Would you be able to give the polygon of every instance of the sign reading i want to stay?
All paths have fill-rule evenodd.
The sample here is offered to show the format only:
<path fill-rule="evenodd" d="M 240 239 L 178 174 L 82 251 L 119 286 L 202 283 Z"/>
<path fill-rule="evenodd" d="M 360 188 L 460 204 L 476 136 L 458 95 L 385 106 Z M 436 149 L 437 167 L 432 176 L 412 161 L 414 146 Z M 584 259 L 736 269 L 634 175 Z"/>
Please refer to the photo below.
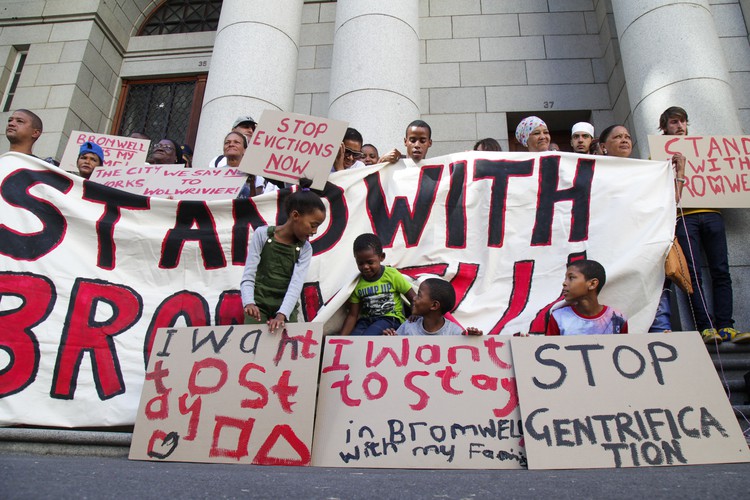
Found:
<path fill-rule="evenodd" d="M 130 458 L 146 460 L 237 463 L 264 465 L 310 465 L 317 376 L 322 334 L 321 325 L 313 323 L 289 323 L 283 331 L 270 333 L 266 325 L 243 325 L 185 328 L 167 328 L 158 330 L 151 351 L 130 451 Z"/>

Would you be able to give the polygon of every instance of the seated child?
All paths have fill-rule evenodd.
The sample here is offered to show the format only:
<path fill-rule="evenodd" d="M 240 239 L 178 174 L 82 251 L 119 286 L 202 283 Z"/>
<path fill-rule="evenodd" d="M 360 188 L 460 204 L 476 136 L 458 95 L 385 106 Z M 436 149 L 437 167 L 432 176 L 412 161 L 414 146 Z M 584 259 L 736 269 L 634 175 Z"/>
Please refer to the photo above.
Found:
<path fill-rule="evenodd" d="M 421 283 L 416 297 L 412 302 L 412 314 L 419 317 L 415 320 L 403 323 L 397 330 L 390 329 L 383 332 L 384 335 L 463 335 L 463 328 L 455 323 L 445 318 L 445 314 L 452 310 L 455 305 L 456 298 L 454 289 L 450 283 L 438 278 L 430 278 Z M 470 327 L 465 331 L 470 335 L 482 335 L 483 331 Z"/>
<path fill-rule="evenodd" d="M 309 238 L 315 235 L 319 226 L 326 220 L 326 208 L 320 197 L 309 189 L 312 181 L 308 179 L 300 179 L 300 188 L 286 197 L 285 204 L 287 219 L 281 226 L 264 226 L 256 228 L 249 242 L 247 258 L 240 285 L 241 296 L 245 315 L 245 324 L 267 323 L 272 334 L 277 328 L 283 329 L 287 321 L 297 322 L 297 306 L 313 253 Z"/>
<path fill-rule="evenodd" d="M 381 335 L 386 328 L 397 328 L 405 321 L 404 305 L 401 295 L 404 294 L 409 302 L 413 302 L 415 295 L 410 284 L 400 272 L 394 268 L 381 265 L 385 257 L 380 239 L 375 234 L 365 233 L 356 238 L 353 245 L 354 256 L 360 273 L 360 278 L 348 301 L 348 313 L 341 331 L 341 335 Z"/>
<path fill-rule="evenodd" d="M 563 296 L 566 302 L 564 306 L 552 310 L 547 328 L 546 335 L 567 335 L 624 334 L 629 332 L 627 322 L 623 314 L 608 306 L 598 303 L 598 296 L 606 281 L 605 270 L 601 264 L 592 260 L 580 260 L 572 263 L 567 267 L 566 275 L 563 285 Z"/>

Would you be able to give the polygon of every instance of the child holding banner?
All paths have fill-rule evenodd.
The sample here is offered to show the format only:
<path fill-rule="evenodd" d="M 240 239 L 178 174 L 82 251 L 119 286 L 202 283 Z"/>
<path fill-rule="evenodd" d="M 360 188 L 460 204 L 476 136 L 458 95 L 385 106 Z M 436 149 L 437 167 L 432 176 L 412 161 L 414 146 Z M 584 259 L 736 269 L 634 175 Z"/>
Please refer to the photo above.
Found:
<path fill-rule="evenodd" d="M 285 205 L 288 220 L 281 226 L 263 226 L 256 229 L 249 244 L 248 255 L 240 286 L 246 324 L 267 323 L 271 332 L 284 327 L 286 321 L 296 322 L 297 316 L 296 306 L 312 256 L 312 247 L 308 240 L 315 235 L 319 226 L 326 220 L 326 209 L 320 197 L 310 190 L 311 179 L 300 179 L 300 185 L 297 191 L 287 197 Z"/>
<path fill-rule="evenodd" d="M 410 304 L 414 301 L 415 294 L 411 286 L 402 274 L 394 268 L 381 265 L 385 257 L 380 239 L 374 234 L 366 233 L 358 236 L 355 240 L 353 246 L 354 255 L 360 274 L 359 280 L 347 302 L 348 312 L 341 330 L 341 335 L 381 335 L 384 330 L 398 328 L 405 320 L 404 306 L 402 296 L 405 295 Z"/>
<path fill-rule="evenodd" d="M 606 281 L 606 274 L 602 264 L 592 260 L 579 260 L 568 265 L 563 286 L 564 305 L 552 309 L 547 327 L 546 336 L 565 335 L 624 334 L 629 332 L 627 322 L 623 314 L 610 307 L 599 303 L 598 296 Z"/>
<path fill-rule="evenodd" d="M 428 278 L 420 285 L 418 292 L 412 303 L 412 314 L 417 317 L 414 321 L 410 320 L 402 324 L 398 330 L 390 329 L 384 331 L 383 335 L 402 335 L 407 336 L 430 335 L 462 335 L 464 330 L 461 326 L 451 321 L 444 316 L 455 307 L 456 298 L 455 291 L 450 283 L 442 279 L 436 278 Z M 474 327 L 470 327 L 465 330 L 468 335 L 483 335 L 482 331 Z"/>

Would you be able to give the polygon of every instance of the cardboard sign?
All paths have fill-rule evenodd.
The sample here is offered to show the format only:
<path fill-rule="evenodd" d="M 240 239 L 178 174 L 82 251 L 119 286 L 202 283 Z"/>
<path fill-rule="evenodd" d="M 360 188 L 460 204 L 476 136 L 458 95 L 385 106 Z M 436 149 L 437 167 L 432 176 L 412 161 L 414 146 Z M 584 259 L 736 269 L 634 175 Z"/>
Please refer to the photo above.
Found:
<path fill-rule="evenodd" d="M 524 424 L 524 435 L 530 469 L 583 468 L 607 468 L 740 462 L 750 460 L 750 452 L 703 342 L 697 332 L 675 332 L 669 334 L 567 336 L 559 337 L 513 337 L 511 344 Z"/>
<path fill-rule="evenodd" d="M 102 147 L 104 155 L 103 167 L 118 167 L 125 168 L 131 166 L 140 166 L 145 164 L 151 140 L 108 135 L 90 132 L 72 131 L 61 161 L 60 168 L 70 172 L 78 173 L 77 162 L 80 146 L 86 142 L 92 142 Z"/>
<path fill-rule="evenodd" d="M 319 324 L 290 323 L 283 332 L 269 333 L 266 325 L 242 325 L 215 327 L 159 329 L 153 344 L 129 455 L 131 459 L 174 461 L 241 463 L 264 465 L 309 465 L 322 329 Z"/>
<path fill-rule="evenodd" d="M 513 369 L 507 339 L 494 336 L 424 337 L 326 337 L 320 384 L 312 465 L 334 467 L 463 468 L 494 469 L 518 469 L 526 465 Z"/>
<path fill-rule="evenodd" d="M 216 200 L 236 198 L 247 178 L 247 174 L 235 168 L 188 169 L 181 165 L 145 165 L 139 166 L 108 168 L 95 168 L 89 180 L 135 194 L 181 200 Z"/>
<path fill-rule="evenodd" d="M 682 153 L 686 158 L 685 178 L 686 182 L 682 196 L 682 205 L 687 208 L 750 208 L 750 136 L 682 136 L 648 135 L 651 157 L 656 160 L 669 158 L 676 153 Z"/>
<path fill-rule="evenodd" d="M 313 179 L 312 188 L 323 189 L 335 160 L 348 124 L 349 123 L 323 118 L 271 110 L 264 110 L 240 166 L 241 170 L 268 178 L 283 181 L 287 183 L 297 184 L 300 178 Z"/>

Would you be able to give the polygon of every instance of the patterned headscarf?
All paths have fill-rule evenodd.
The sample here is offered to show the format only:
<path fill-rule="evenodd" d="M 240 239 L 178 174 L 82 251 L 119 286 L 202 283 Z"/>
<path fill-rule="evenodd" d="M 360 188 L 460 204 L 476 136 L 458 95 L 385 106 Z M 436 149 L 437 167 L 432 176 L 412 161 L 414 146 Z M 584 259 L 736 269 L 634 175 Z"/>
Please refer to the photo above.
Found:
<path fill-rule="evenodd" d="M 527 140 L 533 130 L 540 126 L 547 127 L 545 122 L 537 116 L 529 116 L 522 120 L 517 127 L 515 134 L 516 139 L 525 147 L 527 147 Z"/>

